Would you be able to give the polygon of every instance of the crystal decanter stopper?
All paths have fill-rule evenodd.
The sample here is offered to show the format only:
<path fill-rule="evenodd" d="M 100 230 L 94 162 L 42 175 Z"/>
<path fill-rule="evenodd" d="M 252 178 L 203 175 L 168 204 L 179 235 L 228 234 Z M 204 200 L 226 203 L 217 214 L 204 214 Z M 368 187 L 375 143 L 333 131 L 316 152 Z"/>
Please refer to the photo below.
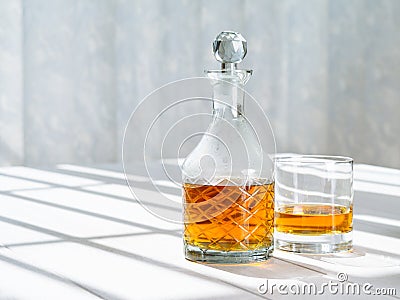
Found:
<path fill-rule="evenodd" d="M 216 38 L 213 43 L 213 49 L 214 55 L 217 60 L 223 64 L 221 69 L 224 69 L 228 66 L 239 63 L 243 60 L 247 53 L 247 42 L 240 33 L 233 32 L 229 31 L 224 31 L 219 34 Z"/>
<path fill-rule="evenodd" d="M 251 70 L 238 69 L 238 65 L 247 55 L 247 42 L 240 33 L 224 31 L 217 36 L 213 43 L 213 50 L 216 60 L 221 63 L 221 69 L 206 71 L 206 75 L 210 80 L 213 90 L 213 117 L 210 125 L 197 146 L 186 158 L 182 167 L 183 178 L 184 234 L 185 255 L 188 260 L 221 263 L 237 263 L 266 260 L 272 249 L 273 215 L 273 190 L 272 170 L 263 168 L 264 155 L 253 128 L 245 116 L 244 103 L 244 86 L 252 74 Z"/>

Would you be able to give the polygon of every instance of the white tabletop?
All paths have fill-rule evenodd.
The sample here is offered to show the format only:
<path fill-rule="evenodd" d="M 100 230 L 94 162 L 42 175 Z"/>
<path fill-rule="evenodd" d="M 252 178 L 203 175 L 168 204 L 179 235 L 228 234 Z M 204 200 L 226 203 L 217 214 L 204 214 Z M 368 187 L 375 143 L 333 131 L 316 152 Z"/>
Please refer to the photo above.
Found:
<path fill-rule="evenodd" d="M 300 255 L 274 250 L 273 257 L 264 263 L 241 265 L 204 265 L 184 260 L 181 226 L 155 217 L 136 201 L 127 186 L 123 174 L 117 166 L 87 167 L 72 165 L 60 165 L 47 169 L 20 167 L 0 167 L 0 299 L 231 299 L 285 299 L 291 296 L 297 299 L 308 299 L 309 295 L 294 295 L 288 288 L 312 283 L 320 290 L 321 286 L 331 281 L 340 285 L 336 274 L 344 272 L 347 279 L 342 285 L 350 283 L 370 284 L 369 293 L 378 292 L 377 288 L 397 288 L 395 296 L 379 296 L 384 299 L 400 298 L 400 170 L 364 165 L 355 165 L 354 252 L 333 255 Z M 159 194 L 149 190 L 142 202 L 149 207 L 163 208 Z M 326 290 L 323 297 L 348 298 L 346 292 L 331 293 Z M 142 184 L 141 189 L 146 191 L 146 176 L 142 173 L 132 175 Z M 180 191 L 170 186 L 172 197 L 179 197 Z M 269 290 L 264 294 L 258 290 L 267 284 Z M 281 288 L 282 293 L 277 290 L 278 285 L 286 285 L 287 289 Z M 362 290 L 359 299 L 366 299 Z M 159 180 L 161 186 L 167 181 Z"/>

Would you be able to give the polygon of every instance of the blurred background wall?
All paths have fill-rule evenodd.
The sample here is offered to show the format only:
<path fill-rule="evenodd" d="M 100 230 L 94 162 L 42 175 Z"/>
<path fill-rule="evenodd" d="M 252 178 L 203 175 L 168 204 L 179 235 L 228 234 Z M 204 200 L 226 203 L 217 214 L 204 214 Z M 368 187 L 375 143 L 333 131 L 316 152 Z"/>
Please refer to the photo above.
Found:
<path fill-rule="evenodd" d="M 218 68 L 211 52 L 211 42 L 221 30 L 233 30 L 241 32 L 248 42 L 249 52 L 243 66 L 254 69 L 254 75 L 248 85 L 249 92 L 260 102 L 270 118 L 277 140 L 278 152 L 288 152 L 350 155 L 359 162 L 400 168 L 400 0 L 334 0 L 330 1 L 318 0 L 299 1 L 293 0 L 229 0 L 213 1 L 155 0 L 151 1 L 115 0 L 0 0 L 0 165 L 49 165 L 59 163 L 104 163 L 120 161 L 123 131 L 131 112 L 143 97 L 165 83 L 187 77 L 202 76 L 204 68 Z"/>

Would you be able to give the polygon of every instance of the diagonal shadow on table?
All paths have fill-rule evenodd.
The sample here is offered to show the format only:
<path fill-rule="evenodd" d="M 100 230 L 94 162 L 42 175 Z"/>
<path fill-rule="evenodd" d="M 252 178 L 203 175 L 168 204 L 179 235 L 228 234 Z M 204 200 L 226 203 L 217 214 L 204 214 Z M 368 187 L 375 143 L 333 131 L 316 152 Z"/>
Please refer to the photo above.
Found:
<path fill-rule="evenodd" d="M 183 268 L 179 266 L 150 258 L 116 248 L 97 243 L 90 240 L 73 236 L 35 225 L 5 217 L 0 216 L 0 221 L 32 230 L 59 238 L 66 242 L 70 242 L 93 248 L 113 254 L 136 260 L 170 270 L 174 272 L 183 273 L 190 276 L 213 282 L 217 282 L 223 285 L 226 285 L 249 293 L 260 298 L 265 299 L 265 297 L 263 297 L 255 291 L 252 291 L 233 284 L 228 281 L 208 275 L 207 276 L 195 271 Z M 13 263 L 18 265 L 18 261 Z M 106 298 L 110 300 L 114 298 Z"/>
<path fill-rule="evenodd" d="M 236 274 L 254 277 L 260 277 L 258 276 L 264 277 L 267 272 L 264 267 L 250 266 L 247 268 L 244 266 L 209 265 L 210 267 L 215 268 Z M 382 215 L 380 210 L 376 210 L 375 207 L 377 203 L 382 203 L 380 199 L 376 198 L 380 196 L 379 194 L 369 193 L 360 194 L 362 192 L 355 192 L 364 198 L 368 194 L 373 196 L 368 198 L 369 200 L 365 202 L 364 208 L 370 205 L 372 210 L 379 216 L 387 217 L 387 214 L 391 215 L 394 213 L 389 209 L 384 209 Z M 385 226 L 381 224 L 377 226 L 372 225 L 372 226 L 365 226 L 371 222 L 365 221 L 360 221 L 359 223 L 355 223 L 358 226 L 364 226 L 360 228 L 364 231 L 369 231 L 375 233 L 385 232 L 386 236 Z M 79 213 L 84 213 L 84 214 L 88 213 L 93 216 L 96 216 L 102 218 L 106 218 L 113 221 L 120 222 L 112 217 L 107 216 L 81 210 L 73 208 L 66 206 L 58 206 L 58 208 L 72 210 Z M 100 177 L 104 180 L 106 176 L 100 176 L 86 175 L 80 171 L 79 176 L 84 177 L 91 178 L 95 178 L 99 179 Z M 68 187 L 61 185 L 62 186 L 54 185 L 60 187 L 79 190 L 81 192 L 89 192 L 86 190 L 84 190 L 80 187 Z M 83 244 L 87 245 L 88 241 L 77 240 L 73 237 L 69 237 L 72 242 L 84 243 Z M 73 175 L 71 174 L 79 175 L 74 172 L 66 172 L 57 170 L 56 172 Z M 130 222 L 132 226 L 140 226 L 144 224 L 133 224 L 133 222 L 124 220 L 123 222 Z M 379 251 L 379 254 L 386 255 L 394 255 L 391 253 L 386 253 L 383 251 Z M 98 247 L 98 244 L 89 241 L 89 246 L 93 246 Z M 319 272 L 318 269 L 313 269 L 315 268 L 310 267 L 310 271 L 314 271 Z M 367 247 L 363 247 L 364 251 L 369 252 L 369 250 Z M 34 200 L 35 201 L 40 201 L 42 200 L 30 199 L 24 199 L 30 201 Z M 133 255 L 139 259 L 136 254 L 134 254 L 127 252 L 129 255 Z M 398 236 L 397 232 L 394 232 L 394 236 L 392 236 L 397 238 Z M 109 251 L 114 253 L 114 248 L 110 248 Z M 43 203 L 43 200 L 40 204 L 48 205 L 48 202 Z M 147 228 L 145 229 L 154 230 L 159 228 Z M 105 195 L 102 193 L 93 192 L 96 194 Z M 370 252 L 377 253 L 377 249 Z M 118 180 L 118 184 L 122 184 L 122 182 Z M 106 246 L 100 245 L 101 249 Z M 393 198 L 388 201 L 393 202 Z M 268 262 L 264 265 L 268 267 Z M 181 236 L 176 233 L 175 236 Z M 106 195 L 110 197 L 110 194 L 105 194 Z M 159 262 L 163 265 L 166 263 Z M 22 177 L 26 180 L 27 178 Z M 47 182 L 43 181 L 38 181 L 41 182 Z M 172 267 L 170 266 L 164 266 L 167 267 Z M 55 172 L 54 170 L 51 172 Z M 323 274 L 322 272 L 319 273 Z M 358 225 L 357 224 L 362 224 Z"/>
<path fill-rule="evenodd" d="M 73 186 L 66 184 L 55 183 L 45 178 L 33 178 L 33 175 L 28 176 L 23 174 L 23 170 L 18 174 L 10 174 L 6 172 L 0 172 L 0 175 L 12 178 L 31 181 L 35 183 L 44 184 L 50 187 L 25 190 L 12 190 L 1 193 L 12 194 L 18 193 L 19 198 L 33 201 L 34 199 L 22 196 L 21 193 L 28 192 L 34 190 L 44 190 L 52 188 L 60 188 L 78 191 L 78 192 L 107 197 L 114 200 L 138 204 L 156 216 L 160 215 L 172 220 L 181 220 L 182 216 L 182 210 L 181 203 L 165 198 L 157 197 L 161 193 L 165 193 L 169 195 L 174 195 L 174 197 L 181 197 L 181 190 L 176 188 L 172 188 L 168 186 L 163 186 L 157 187 L 157 183 L 158 185 L 167 182 L 159 178 L 155 178 L 156 184 L 152 181 L 143 181 L 144 176 L 140 175 L 141 180 L 130 182 L 135 184 L 135 189 L 141 193 L 145 197 L 140 197 L 140 201 L 136 199 L 127 187 L 125 192 L 132 196 L 118 195 L 111 191 L 114 189 L 113 184 L 119 184 L 115 188 L 123 187 L 127 186 L 124 174 L 112 171 L 99 169 L 87 168 L 93 172 L 100 172 L 101 175 L 86 174 L 81 171 L 77 172 L 60 169 L 35 168 L 31 170 L 45 171 L 51 178 L 51 174 L 58 174 L 85 179 L 95 179 L 100 183 L 88 185 Z M 104 176 L 101 172 L 111 172 L 119 176 Z M 68 206 L 61 206 L 57 207 L 68 209 Z M 108 190 L 101 189 L 107 186 Z M 85 213 L 84 210 L 80 210 L 81 213 Z M 45 201 L 41 203 L 45 205 Z"/>
<path fill-rule="evenodd" d="M 14 175 L 0 172 L 0 175 L 7 177 L 18 179 L 27 180 L 37 183 L 46 184 L 51 186 L 44 188 L 22 189 L 12 190 L 6 192 L 18 192 L 28 190 L 43 190 L 51 188 L 61 188 L 72 189 L 101 196 L 112 196 L 114 199 L 124 201 L 137 203 L 138 201 L 133 197 L 125 197 L 116 195 L 112 195 L 105 193 L 100 192 L 86 189 L 90 187 L 102 185 L 102 184 L 91 185 L 73 186 L 66 185 L 53 183 L 49 181 L 36 179 L 34 178 L 18 175 Z M 160 204 L 156 202 L 150 202 L 140 199 L 144 204 L 156 207 L 159 207 L 168 210 L 177 211 L 181 211 L 173 207 Z M 140 188 L 146 189 L 152 189 L 150 184 L 146 184 L 144 185 L 140 185 Z M 51 171 L 53 173 L 63 173 L 59 172 Z M 104 186 L 109 183 L 104 182 Z M 44 169 L 36 169 L 39 170 L 48 170 Z M 122 185 L 126 185 L 125 181 Z M 142 182 L 138 182 L 139 185 Z M 82 176 L 81 176 L 83 178 L 87 178 Z"/>
<path fill-rule="evenodd" d="M 172 235 L 180 237 L 182 235 L 176 230 L 164 230 L 157 227 L 151 226 L 146 224 L 140 223 L 135 222 L 106 215 L 85 210 L 64 205 L 54 203 L 20 195 L 16 195 L 9 193 L 0 192 L 0 194 L 4 194 L 21 200 L 30 202 L 61 209 L 72 212 L 82 214 L 93 217 L 118 223 L 132 226 L 148 230 L 152 230 L 160 233 Z"/>
<path fill-rule="evenodd" d="M 106 299 L 119 300 L 120 298 L 105 291 L 90 286 L 86 284 L 82 284 L 67 278 L 61 275 L 59 275 L 53 272 L 48 271 L 38 267 L 7 256 L 1 255 L 0 253 L 0 260 L 26 270 L 32 272 L 39 274 L 48 278 L 65 284 L 70 285 L 76 288 L 82 289 L 92 295 L 98 298 L 102 299 Z"/>
<path fill-rule="evenodd" d="M 86 237 L 80 237 L 77 239 L 90 240 L 98 240 L 114 238 L 132 237 L 137 236 L 151 235 L 162 234 L 166 234 L 165 231 L 149 231 L 147 232 L 138 232 L 134 233 L 118 234 L 102 235 Z M 31 242 L 12 243 L 8 244 L 0 244 L 0 248 L 4 247 L 5 248 L 13 248 L 27 246 L 44 245 L 49 244 L 53 244 L 62 243 L 66 241 L 62 239 L 54 239 L 52 240 L 37 241 Z"/>

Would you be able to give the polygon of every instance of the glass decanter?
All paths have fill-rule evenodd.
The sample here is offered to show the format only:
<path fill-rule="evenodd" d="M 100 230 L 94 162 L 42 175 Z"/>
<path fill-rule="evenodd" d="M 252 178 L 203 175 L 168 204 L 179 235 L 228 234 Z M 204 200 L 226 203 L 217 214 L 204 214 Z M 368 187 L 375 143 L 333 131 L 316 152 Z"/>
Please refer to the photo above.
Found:
<path fill-rule="evenodd" d="M 187 260 L 217 263 L 242 263 L 266 260 L 272 250 L 273 240 L 274 191 L 273 174 L 273 164 L 268 156 L 263 150 L 252 125 L 244 114 L 244 86 L 252 74 L 251 70 L 238 69 L 237 64 L 242 61 L 247 52 L 247 42 L 239 33 L 224 31 L 217 36 L 213 44 L 214 55 L 221 64 L 221 70 L 210 70 L 205 72 L 213 88 L 213 110 L 212 121 L 199 143 L 186 158 L 182 166 L 183 176 L 184 226 L 184 238 L 185 256 Z"/>

